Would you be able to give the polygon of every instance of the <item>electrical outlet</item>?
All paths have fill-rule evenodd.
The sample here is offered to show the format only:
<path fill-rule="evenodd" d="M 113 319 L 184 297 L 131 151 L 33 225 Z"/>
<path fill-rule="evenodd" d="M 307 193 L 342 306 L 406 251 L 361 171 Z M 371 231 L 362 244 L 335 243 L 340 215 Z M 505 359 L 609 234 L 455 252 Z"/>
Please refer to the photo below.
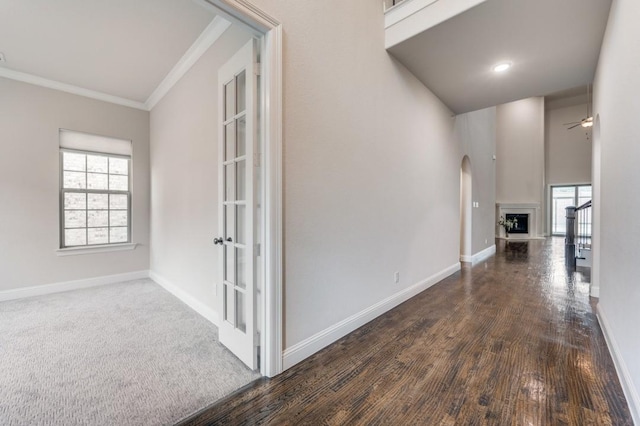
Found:
<path fill-rule="evenodd" d="M 396 284 L 399 283 L 400 277 L 399 273 L 397 270 L 394 274 L 394 281 Z"/>

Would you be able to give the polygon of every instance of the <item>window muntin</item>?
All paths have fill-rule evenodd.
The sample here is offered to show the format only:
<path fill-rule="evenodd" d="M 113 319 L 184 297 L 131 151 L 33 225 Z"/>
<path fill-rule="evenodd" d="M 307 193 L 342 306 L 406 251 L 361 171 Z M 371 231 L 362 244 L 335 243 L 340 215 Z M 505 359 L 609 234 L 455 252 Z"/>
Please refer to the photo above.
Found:
<path fill-rule="evenodd" d="M 130 190 L 131 160 L 129 156 L 106 154 L 88 151 L 61 149 L 61 248 L 127 243 L 131 242 L 131 194 Z"/>

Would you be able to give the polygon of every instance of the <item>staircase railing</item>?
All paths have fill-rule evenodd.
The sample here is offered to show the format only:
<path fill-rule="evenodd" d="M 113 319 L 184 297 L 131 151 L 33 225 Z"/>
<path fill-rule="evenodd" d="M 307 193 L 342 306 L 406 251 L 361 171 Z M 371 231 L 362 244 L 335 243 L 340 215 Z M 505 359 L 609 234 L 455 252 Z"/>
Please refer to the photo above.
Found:
<path fill-rule="evenodd" d="M 578 207 L 570 206 L 566 208 L 566 225 L 565 248 L 565 261 L 567 266 L 576 267 L 576 259 L 585 259 L 585 251 L 591 249 L 592 210 L 592 201 L 591 200 Z"/>
<path fill-rule="evenodd" d="M 590 200 L 575 209 L 575 233 L 576 255 L 577 258 L 584 258 L 583 251 L 591 249 L 592 227 L 592 201 Z"/>
<path fill-rule="evenodd" d="M 401 3 L 406 0 L 383 0 L 384 10 L 385 11 L 386 11 L 395 6 Z"/>
<path fill-rule="evenodd" d="M 569 267 L 575 267 L 576 265 L 575 235 L 575 214 L 576 206 L 569 206 L 565 208 L 566 214 L 566 223 L 565 246 L 565 264 Z"/>

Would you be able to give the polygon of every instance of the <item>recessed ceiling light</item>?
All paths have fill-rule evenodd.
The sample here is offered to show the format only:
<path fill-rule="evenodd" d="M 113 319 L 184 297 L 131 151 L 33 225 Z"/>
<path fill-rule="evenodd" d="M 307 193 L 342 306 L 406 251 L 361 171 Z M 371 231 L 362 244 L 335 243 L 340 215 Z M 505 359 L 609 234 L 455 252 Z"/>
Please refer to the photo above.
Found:
<path fill-rule="evenodd" d="M 494 72 L 503 72 L 511 68 L 512 64 L 513 63 L 507 62 L 503 62 L 505 63 L 501 63 L 494 66 L 493 69 Z"/>

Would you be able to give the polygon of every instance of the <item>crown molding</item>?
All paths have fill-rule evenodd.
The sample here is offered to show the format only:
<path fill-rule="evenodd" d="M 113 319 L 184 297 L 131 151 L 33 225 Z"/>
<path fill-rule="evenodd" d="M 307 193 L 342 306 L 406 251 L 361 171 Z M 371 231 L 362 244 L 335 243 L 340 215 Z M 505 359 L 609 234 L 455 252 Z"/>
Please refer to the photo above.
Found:
<path fill-rule="evenodd" d="M 190 69 L 199 59 L 219 38 L 230 27 L 231 23 L 221 17 L 216 16 L 171 70 L 150 96 L 145 103 L 146 109 L 150 111 Z"/>
<path fill-rule="evenodd" d="M 247 26 L 249 30 L 253 32 L 256 37 L 261 37 L 269 31 L 280 26 L 280 22 L 257 7 L 247 0 L 192 0 L 204 7 L 209 8 L 231 22 L 237 24 Z"/>
<path fill-rule="evenodd" d="M 220 37 L 232 24 L 221 17 L 216 16 L 195 41 L 144 103 L 108 94 L 53 80 L 27 73 L 6 68 L 0 66 L 0 77 L 6 78 L 81 96 L 146 111 L 150 111 L 190 69 L 198 60 Z"/>
<path fill-rule="evenodd" d="M 77 95 L 102 101 L 138 109 L 148 111 L 147 107 L 144 103 L 135 101 L 80 87 L 72 85 L 30 74 L 2 67 L 0 67 L 0 77 L 2 77 L 35 85 L 60 91 Z"/>

